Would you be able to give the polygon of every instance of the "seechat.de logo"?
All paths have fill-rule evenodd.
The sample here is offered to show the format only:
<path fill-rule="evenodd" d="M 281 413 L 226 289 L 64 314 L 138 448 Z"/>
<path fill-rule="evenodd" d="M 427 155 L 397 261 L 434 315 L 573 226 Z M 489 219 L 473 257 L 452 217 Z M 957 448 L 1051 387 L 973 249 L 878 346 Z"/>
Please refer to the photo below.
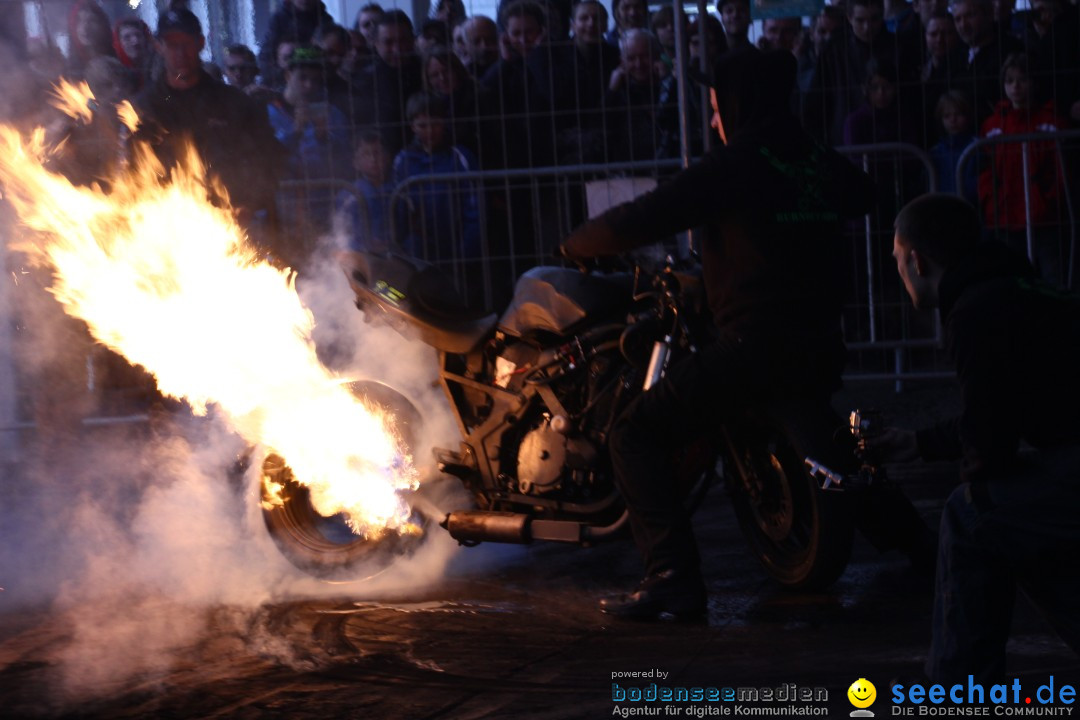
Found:
<path fill-rule="evenodd" d="M 892 715 L 909 716 L 1065 716 L 1072 716 L 1076 697 L 1076 686 L 1061 681 L 1052 675 L 1035 689 L 1024 689 L 1018 677 L 1007 683 L 987 685 L 977 681 L 969 674 L 966 682 L 951 684 L 897 684 L 892 686 Z"/>

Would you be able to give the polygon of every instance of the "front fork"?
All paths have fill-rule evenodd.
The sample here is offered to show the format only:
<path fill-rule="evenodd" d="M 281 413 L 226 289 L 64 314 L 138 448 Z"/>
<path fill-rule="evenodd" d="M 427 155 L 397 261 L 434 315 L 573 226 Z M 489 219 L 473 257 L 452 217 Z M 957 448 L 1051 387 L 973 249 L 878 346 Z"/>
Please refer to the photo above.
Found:
<path fill-rule="evenodd" d="M 885 482 L 886 478 L 885 470 L 872 461 L 871 453 L 868 449 L 868 443 L 881 433 L 883 423 L 879 412 L 872 410 L 862 410 L 856 409 L 849 414 L 849 431 L 855 443 L 855 454 L 861 463 L 858 471 L 850 475 L 839 473 L 810 457 L 805 457 L 804 464 L 807 472 L 814 478 L 821 489 L 827 491 L 857 490 Z"/>

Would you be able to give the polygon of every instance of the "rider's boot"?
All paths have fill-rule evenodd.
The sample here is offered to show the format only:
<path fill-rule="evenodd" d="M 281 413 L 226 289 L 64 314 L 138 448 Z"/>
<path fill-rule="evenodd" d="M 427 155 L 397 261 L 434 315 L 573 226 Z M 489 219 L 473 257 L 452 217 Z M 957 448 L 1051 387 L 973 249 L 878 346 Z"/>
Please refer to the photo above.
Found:
<path fill-rule="evenodd" d="M 600 600 L 600 611 L 622 619 L 642 621 L 664 620 L 693 621 L 704 619 L 707 607 L 707 591 L 699 573 L 674 570 L 666 570 L 646 576 L 633 592 Z"/>

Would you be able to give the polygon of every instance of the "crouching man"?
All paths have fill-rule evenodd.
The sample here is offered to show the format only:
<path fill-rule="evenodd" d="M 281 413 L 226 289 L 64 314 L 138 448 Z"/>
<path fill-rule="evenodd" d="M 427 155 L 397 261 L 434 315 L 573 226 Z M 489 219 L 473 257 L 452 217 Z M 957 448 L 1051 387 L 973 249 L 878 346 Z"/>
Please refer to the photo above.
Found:
<path fill-rule="evenodd" d="M 926 671 L 934 682 L 953 683 L 971 674 L 984 683 L 1000 682 L 1005 676 L 1005 653 L 1016 587 L 1021 587 L 1075 652 L 1080 652 L 1080 418 L 1080 299 L 1063 295 L 1042 282 L 1025 258 L 1001 244 L 981 241 L 977 210 L 954 195 L 926 195 L 905 206 L 895 221 L 894 255 L 900 277 L 917 310 L 940 309 L 949 354 L 956 365 L 963 405 L 960 417 L 917 432 L 889 429 L 876 445 L 886 460 L 959 459 L 962 484 L 949 495 L 941 522 L 931 646 Z"/>

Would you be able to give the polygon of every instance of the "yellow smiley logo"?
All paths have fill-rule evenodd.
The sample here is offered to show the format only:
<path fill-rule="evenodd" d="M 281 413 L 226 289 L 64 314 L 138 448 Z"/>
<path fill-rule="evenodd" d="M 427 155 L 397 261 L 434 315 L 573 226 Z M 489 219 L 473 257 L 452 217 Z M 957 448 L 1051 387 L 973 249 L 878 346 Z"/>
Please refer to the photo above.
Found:
<path fill-rule="evenodd" d="M 849 700 L 854 707 L 862 709 L 866 708 L 873 704 L 876 698 L 876 688 L 872 683 L 864 678 L 860 678 L 851 685 L 848 689 L 847 695 Z"/>

